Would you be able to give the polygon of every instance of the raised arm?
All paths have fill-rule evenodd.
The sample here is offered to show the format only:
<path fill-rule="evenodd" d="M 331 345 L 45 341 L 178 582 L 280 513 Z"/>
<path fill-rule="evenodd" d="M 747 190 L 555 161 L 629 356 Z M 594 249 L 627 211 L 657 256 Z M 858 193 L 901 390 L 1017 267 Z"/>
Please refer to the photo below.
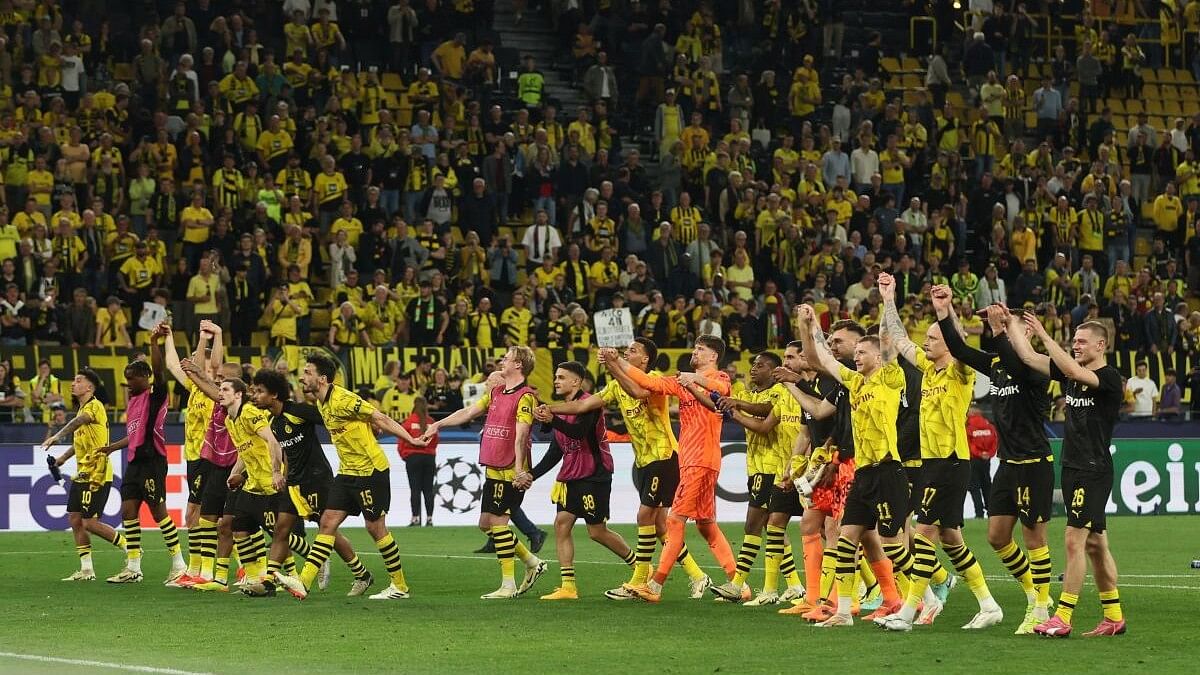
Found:
<path fill-rule="evenodd" d="M 215 401 L 219 400 L 219 389 L 218 385 L 208 378 L 201 368 L 196 362 L 189 358 L 181 361 L 181 368 L 202 393 Z"/>
<path fill-rule="evenodd" d="M 809 362 L 819 370 L 842 382 L 840 373 L 841 365 L 833 355 L 826 343 L 813 309 L 810 305 L 804 304 L 797 307 L 797 317 L 799 324 L 804 353 L 809 355 Z"/>
<path fill-rule="evenodd" d="M 164 353 L 166 364 L 168 370 L 178 383 L 186 387 L 191 381 L 180 365 L 180 361 L 174 341 L 173 332 L 167 334 L 164 339 Z"/>
<path fill-rule="evenodd" d="M 1050 357 L 1039 353 L 1035 351 L 1025 331 L 1025 324 L 1022 318 L 1023 314 L 1009 314 L 1006 332 L 1009 338 L 1009 344 L 1021 361 L 1034 370 L 1046 376 L 1050 376 Z M 1028 315 L 1033 317 L 1036 322 L 1036 316 Z"/>
<path fill-rule="evenodd" d="M 939 286 L 931 291 L 931 300 L 937 316 L 944 340 L 952 356 L 956 359 L 977 371 L 986 374 L 990 372 L 993 355 L 968 346 L 962 336 L 961 327 L 952 305 L 952 294 L 948 297 L 938 290 L 943 286 Z"/>
<path fill-rule="evenodd" d="M 1025 322 L 1042 341 L 1048 353 L 1048 357 L 1062 374 L 1067 378 L 1084 385 L 1095 388 L 1100 386 L 1099 378 L 1095 371 L 1089 370 L 1080 364 L 1054 340 L 1048 334 L 1045 328 L 1037 317 L 1027 313 L 1025 317 Z"/>
<path fill-rule="evenodd" d="M 222 331 L 221 327 L 212 321 L 204 320 L 200 324 L 201 335 L 204 336 L 206 333 L 212 337 L 212 347 L 210 352 L 208 365 L 211 373 L 219 373 L 224 361 Z M 203 358 L 202 352 L 199 358 Z"/>
<path fill-rule="evenodd" d="M 883 358 L 885 363 L 894 361 L 898 355 L 903 357 L 911 363 L 916 364 L 916 345 L 911 341 L 900 317 L 895 302 L 895 283 L 892 275 L 881 273 L 878 279 L 878 285 L 884 304 L 884 311 L 880 327 L 880 338 Z"/>
<path fill-rule="evenodd" d="M 169 325 L 161 324 L 151 333 L 149 346 L 151 367 L 154 378 L 154 381 L 157 386 L 166 386 L 166 374 L 165 361 L 163 351 L 163 339 L 171 330 Z"/>

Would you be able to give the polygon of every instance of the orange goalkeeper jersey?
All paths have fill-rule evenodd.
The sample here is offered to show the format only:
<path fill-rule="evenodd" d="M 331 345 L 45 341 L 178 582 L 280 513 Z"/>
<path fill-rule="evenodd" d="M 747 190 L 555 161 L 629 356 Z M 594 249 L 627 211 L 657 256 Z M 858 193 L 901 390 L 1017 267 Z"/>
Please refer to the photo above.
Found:
<path fill-rule="evenodd" d="M 698 401 L 687 388 L 683 386 L 673 377 L 648 375 L 636 368 L 628 368 L 627 373 L 638 385 L 650 391 L 678 398 L 680 422 L 679 451 L 680 467 L 700 467 L 719 472 L 721 464 L 721 451 L 720 440 L 723 418 L 721 414 L 710 410 Z M 730 392 L 730 382 L 727 372 L 711 369 L 699 374 L 716 386 L 716 392 L 723 396 L 728 396 Z"/>

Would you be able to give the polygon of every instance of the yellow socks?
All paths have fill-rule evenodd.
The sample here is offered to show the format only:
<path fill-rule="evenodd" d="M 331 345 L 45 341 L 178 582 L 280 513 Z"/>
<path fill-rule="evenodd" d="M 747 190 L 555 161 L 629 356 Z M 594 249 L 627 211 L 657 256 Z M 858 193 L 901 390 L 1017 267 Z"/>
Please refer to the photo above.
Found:
<path fill-rule="evenodd" d="M 732 582 L 739 587 L 744 584 L 749 574 L 751 568 L 761 549 L 762 539 L 759 535 L 746 534 L 744 538 L 738 553 L 736 565 L 736 572 Z"/>
<path fill-rule="evenodd" d="M 321 568 L 328 559 L 333 549 L 335 539 L 335 535 L 318 534 L 314 539 L 310 552 L 300 576 L 300 580 L 304 584 L 305 588 L 309 588 L 315 580 Z"/>
<path fill-rule="evenodd" d="M 517 544 L 514 536 L 508 526 L 493 526 L 489 533 L 493 540 L 496 555 L 502 569 L 502 582 L 506 585 L 515 584 L 515 572 L 514 557 Z"/>
<path fill-rule="evenodd" d="M 1028 557 L 1030 561 L 1031 578 L 1036 594 L 1036 607 L 1048 607 L 1050 602 L 1050 582 L 1052 570 L 1050 550 L 1047 545 L 1028 551 Z"/>
<path fill-rule="evenodd" d="M 1020 584 L 1025 593 L 1028 600 L 1032 603 L 1036 598 L 1036 592 L 1031 572 L 1030 560 L 1026 554 L 1013 540 L 996 551 L 1002 562 L 1011 574 Z"/>
<path fill-rule="evenodd" d="M 399 590 L 407 592 L 408 588 L 402 566 L 399 551 L 392 535 L 389 533 L 375 542 L 380 553 L 392 583 Z"/>
<path fill-rule="evenodd" d="M 637 586 L 645 583 L 650 574 L 653 555 L 656 548 L 656 529 L 654 525 L 638 526 L 637 544 L 633 572 L 629 582 L 630 586 Z"/>
<path fill-rule="evenodd" d="M 1078 601 L 1078 595 L 1065 592 L 1060 593 L 1059 604 L 1054 614 L 1068 624 L 1072 623 L 1073 612 Z"/>
<path fill-rule="evenodd" d="M 1102 606 L 1104 618 L 1115 622 L 1123 620 L 1123 613 L 1119 599 L 1119 593 L 1117 589 L 1109 591 L 1100 591 L 1099 594 Z"/>

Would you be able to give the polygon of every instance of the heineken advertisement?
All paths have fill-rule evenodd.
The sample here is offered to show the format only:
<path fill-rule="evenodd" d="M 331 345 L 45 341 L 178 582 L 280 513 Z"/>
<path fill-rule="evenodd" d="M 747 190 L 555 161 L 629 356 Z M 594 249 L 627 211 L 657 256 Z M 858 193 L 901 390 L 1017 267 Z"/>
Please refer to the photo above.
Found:
<path fill-rule="evenodd" d="M 1200 513 L 1200 438 L 1180 439 L 1114 439 L 1111 445 L 1114 473 L 1113 492 L 1105 512 L 1112 514 L 1169 514 Z M 1061 451 L 1061 441 L 1056 439 L 1051 442 L 1057 459 Z"/>

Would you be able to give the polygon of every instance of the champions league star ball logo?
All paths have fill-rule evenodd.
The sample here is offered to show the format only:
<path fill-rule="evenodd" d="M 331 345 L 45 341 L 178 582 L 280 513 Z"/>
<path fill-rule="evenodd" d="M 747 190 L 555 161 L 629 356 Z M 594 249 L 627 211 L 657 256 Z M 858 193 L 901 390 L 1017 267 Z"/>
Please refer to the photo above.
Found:
<path fill-rule="evenodd" d="M 461 457 L 451 457 L 439 466 L 435 479 L 436 491 L 441 507 L 453 513 L 470 513 L 479 504 L 483 490 L 484 474 L 477 464 L 463 460 Z"/>

